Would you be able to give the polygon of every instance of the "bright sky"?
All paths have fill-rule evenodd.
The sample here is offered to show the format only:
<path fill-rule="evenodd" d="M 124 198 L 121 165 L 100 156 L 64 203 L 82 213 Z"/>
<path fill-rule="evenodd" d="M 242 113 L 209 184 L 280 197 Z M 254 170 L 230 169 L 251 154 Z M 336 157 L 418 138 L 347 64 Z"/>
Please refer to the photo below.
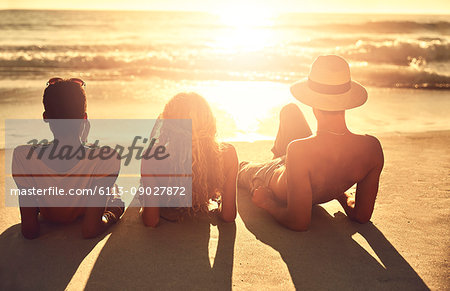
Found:
<path fill-rule="evenodd" d="M 173 10 L 217 12 L 230 11 L 238 9 L 250 12 L 261 11 L 265 13 L 278 12 L 348 12 L 379 13 L 410 13 L 425 14 L 429 13 L 444 14 L 450 14 L 450 1 L 446 0 L 343 0 L 231 0 L 158 0 L 82 0 L 72 1 L 50 0 L 0 0 L 0 9 L 87 9 L 148 10 Z"/>

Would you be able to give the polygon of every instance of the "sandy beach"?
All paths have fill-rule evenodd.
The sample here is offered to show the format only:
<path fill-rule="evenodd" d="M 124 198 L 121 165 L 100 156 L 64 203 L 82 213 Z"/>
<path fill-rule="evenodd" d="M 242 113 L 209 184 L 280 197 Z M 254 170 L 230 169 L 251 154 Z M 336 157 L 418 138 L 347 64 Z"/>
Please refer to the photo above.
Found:
<path fill-rule="evenodd" d="M 145 228 L 139 219 L 137 208 L 128 208 L 121 222 L 104 235 L 96 239 L 82 240 L 80 233 L 80 224 L 75 224 L 65 227 L 43 224 L 40 238 L 30 241 L 23 238 L 20 232 L 20 218 L 18 208 L 4 208 L 4 168 L 1 169 L 0 228 L 0 290 L 34 289 L 39 290 L 87 289 L 92 290 L 102 289 L 117 290 L 142 288 L 179 289 L 284 289 L 344 289 L 447 290 L 450 285 L 449 247 L 450 185 L 450 131 L 432 131 L 434 132 L 386 134 L 379 137 L 385 152 L 385 167 L 382 173 L 379 193 L 371 223 L 360 225 L 349 221 L 336 201 L 313 207 L 312 225 L 308 232 L 298 233 L 282 228 L 268 214 L 252 205 L 248 193 L 240 189 L 238 193 L 238 216 L 234 224 L 198 219 L 180 224 L 164 222 L 156 229 Z M 235 143 L 240 160 L 263 161 L 270 158 L 271 141 L 261 141 L 253 143 Z M 4 165 L 4 151 L 0 159 Z"/>

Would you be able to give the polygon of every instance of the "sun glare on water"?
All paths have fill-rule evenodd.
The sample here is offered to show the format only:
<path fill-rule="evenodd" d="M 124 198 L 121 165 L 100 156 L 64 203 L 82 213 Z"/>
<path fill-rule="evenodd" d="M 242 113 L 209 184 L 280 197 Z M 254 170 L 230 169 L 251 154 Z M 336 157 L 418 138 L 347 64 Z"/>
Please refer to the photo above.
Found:
<path fill-rule="evenodd" d="M 279 110 L 285 105 L 294 101 L 289 91 L 289 85 L 275 82 L 255 82 L 249 81 L 241 82 L 231 81 L 229 82 L 217 81 L 203 83 L 191 88 L 206 98 L 210 104 L 216 117 L 218 128 L 219 137 L 224 138 L 229 141 L 235 140 L 244 141 L 249 141 L 273 139 L 278 129 L 279 121 Z M 307 119 L 313 126 L 314 122 L 311 110 L 303 110 Z"/>
<path fill-rule="evenodd" d="M 231 51 L 247 51 L 261 49 L 270 44 L 273 34 L 271 29 L 275 15 L 272 14 L 264 10 L 253 11 L 249 8 L 242 8 L 238 9 L 226 10 L 219 14 L 221 23 L 227 27 L 224 33 L 217 36 L 217 46 L 223 49 Z"/>
<path fill-rule="evenodd" d="M 262 127 L 267 127 L 266 121 L 273 118 L 274 110 L 278 110 L 280 98 L 275 97 L 286 90 L 283 85 L 269 82 L 244 82 L 230 81 L 228 82 L 214 82 L 214 85 L 208 86 L 203 85 L 198 91 L 202 92 L 217 111 L 217 120 L 219 124 L 226 123 L 228 126 L 219 126 L 219 131 L 224 136 L 233 137 L 239 140 L 245 140 L 249 141 L 269 138 L 261 132 L 276 132 L 277 123 L 267 125 L 274 128 L 262 131 Z M 258 64 L 250 64 L 259 58 L 251 59 L 253 52 L 263 53 L 267 47 L 273 45 L 275 35 L 273 30 L 274 20 L 277 15 L 269 10 L 257 10 L 253 7 L 241 5 L 229 9 L 225 9 L 219 13 L 219 22 L 223 29 L 215 36 L 214 47 L 225 56 L 241 60 L 238 56 L 251 56 L 244 58 L 246 64 L 235 64 L 236 71 L 229 73 L 245 74 L 254 72 L 247 72 L 247 67 L 258 67 Z"/>

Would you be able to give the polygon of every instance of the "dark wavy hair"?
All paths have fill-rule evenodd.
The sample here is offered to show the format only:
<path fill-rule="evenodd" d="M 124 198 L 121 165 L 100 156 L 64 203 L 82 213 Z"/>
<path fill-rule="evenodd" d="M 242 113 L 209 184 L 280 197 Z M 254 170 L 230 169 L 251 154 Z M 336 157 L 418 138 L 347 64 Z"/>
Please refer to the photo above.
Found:
<path fill-rule="evenodd" d="M 83 87 L 76 83 L 68 80 L 62 80 L 48 86 L 44 91 L 43 99 L 43 103 L 46 115 L 48 119 L 82 119 L 85 115 L 87 107 L 86 95 Z"/>

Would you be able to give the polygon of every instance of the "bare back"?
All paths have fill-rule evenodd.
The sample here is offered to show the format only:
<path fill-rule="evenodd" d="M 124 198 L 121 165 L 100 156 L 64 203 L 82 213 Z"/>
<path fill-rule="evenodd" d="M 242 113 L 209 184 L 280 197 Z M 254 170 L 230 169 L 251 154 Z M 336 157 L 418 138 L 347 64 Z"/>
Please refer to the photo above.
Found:
<path fill-rule="evenodd" d="M 381 147 L 379 142 L 376 138 L 366 135 L 357 135 L 350 133 L 340 136 L 325 132 L 309 138 L 293 141 L 289 146 L 287 160 L 292 159 L 286 163 L 292 165 L 295 177 L 295 172 L 308 171 L 312 197 L 312 204 L 324 203 L 337 198 L 356 183 L 361 183 L 368 175 L 372 170 L 383 164 L 383 156 Z M 288 187 L 286 166 L 280 168 L 275 172 L 270 184 L 271 189 L 279 200 L 286 201 L 287 197 Z M 378 188 L 378 179 L 376 185 Z"/>

